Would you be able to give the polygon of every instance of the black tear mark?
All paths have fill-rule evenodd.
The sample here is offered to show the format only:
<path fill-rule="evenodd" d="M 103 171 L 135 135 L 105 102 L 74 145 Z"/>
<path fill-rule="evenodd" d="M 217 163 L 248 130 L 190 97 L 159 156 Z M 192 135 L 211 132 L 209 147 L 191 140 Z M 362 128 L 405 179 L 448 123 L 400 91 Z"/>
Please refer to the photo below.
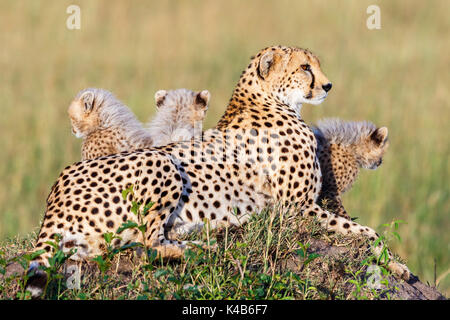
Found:
<path fill-rule="evenodd" d="M 257 66 L 256 70 L 257 68 L 256 72 L 258 77 L 262 79 L 263 79 L 263 78 L 260 72 L 260 63 L 259 61 Z"/>
<path fill-rule="evenodd" d="M 312 83 L 311 81 L 310 88 L 312 89 L 314 88 L 315 80 L 315 76 L 313 72 L 311 71 L 313 70 L 307 70 L 311 73 L 312 79 Z"/>
<path fill-rule="evenodd" d="M 309 92 L 305 98 L 307 99 L 311 99 L 312 97 L 312 91 L 309 91 Z"/>

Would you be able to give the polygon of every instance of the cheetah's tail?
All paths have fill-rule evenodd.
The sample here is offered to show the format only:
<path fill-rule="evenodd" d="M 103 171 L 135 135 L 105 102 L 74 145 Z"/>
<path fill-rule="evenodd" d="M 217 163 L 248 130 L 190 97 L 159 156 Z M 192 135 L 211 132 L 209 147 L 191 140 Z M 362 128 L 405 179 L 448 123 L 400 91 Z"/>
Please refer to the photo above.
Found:
<path fill-rule="evenodd" d="M 41 254 L 32 260 L 26 273 L 26 282 L 25 289 L 31 293 L 31 299 L 40 299 L 45 293 L 47 287 L 48 281 L 48 276 L 46 271 L 41 267 L 45 266 L 49 266 L 48 262 L 50 257 L 51 257 L 51 253 L 48 251 Z"/>
<path fill-rule="evenodd" d="M 44 293 L 48 282 L 48 277 L 47 273 L 39 268 L 40 263 L 36 261 L 32 261 L 28 270 L 27 273 L 28 278 L 26 284 L 26 290 L 30 292 L 32 299 L 40 299 Z"/>

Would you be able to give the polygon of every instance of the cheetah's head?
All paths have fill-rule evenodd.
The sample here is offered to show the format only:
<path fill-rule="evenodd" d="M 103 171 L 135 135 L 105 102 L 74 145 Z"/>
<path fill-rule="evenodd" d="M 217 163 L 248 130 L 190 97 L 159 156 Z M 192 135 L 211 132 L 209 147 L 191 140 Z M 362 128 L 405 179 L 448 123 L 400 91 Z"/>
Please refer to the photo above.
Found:
<path fill-rule="evenodd" d="M 319 59 L 312 53 L 304 49 L 284 47 L 272 47 L 264 50 L 256 56 L 257 69 L 257 73 L 264 91 L 268 91 L 279 100 L 299 113 L 302 103 L 312 104 L 316 105 L 322 103 L 327 96 L 332 85 L 321 69 Z"/>

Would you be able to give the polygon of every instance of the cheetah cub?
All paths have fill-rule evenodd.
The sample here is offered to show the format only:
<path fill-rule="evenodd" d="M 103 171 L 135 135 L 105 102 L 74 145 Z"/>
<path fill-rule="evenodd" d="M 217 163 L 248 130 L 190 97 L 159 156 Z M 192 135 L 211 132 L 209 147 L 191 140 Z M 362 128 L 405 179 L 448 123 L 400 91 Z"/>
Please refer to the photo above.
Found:
<path fill-rule="evenodd" d="M 207 111 L 210 98 L 210 93 L 206 89 L 200 92 L 196 92 L 185 89 L 178 89 L 174 90 L 158 90 L 155 95 L 155 100 L 158 111 L 155 117 L 146 125 L 153 139 L 153 145 L 156 146 L 166 145 L 173 142 L 190 140 L 192 137 L 201 135 L 202 129 L 202 124 Z"/>
<path fill-rule="evenodd" d="M 321 191 L 318 199 L 318 203 L 325 206 L 331 211 L 340 216 L 350 219 L 346 211 L 343 206 L 340 196 L 351 188 L 357 177 L 360 168 L 369 169 L 375 169 L 381 165 L 383 156 L 389 146 L 388 137 L 388 129 L 385 127 L 377 128 L 372 122 L 357 122 L 343 121 L 339 119 L 324 119 L 319 121 L 317 127 L 313 127 L 318 146 L 317 153 L 319 160 L 323 179 Z"/>
<path fill-rule="evenodd" d="M 201 122 L 205 116 L 210 96 L 209 92 L 205 90 L 197 93 L 185 89 L 169 91 L 158 91 L 155 96 L 158 110 L 154 120 L 145 127 L 137 119 L 132 111 L 107 90 L 95 88 L 89 88 L 79 92 L 69 107 L 68 111 L 71 122 L 72 131 L 75 136 L 83 139 L 82 148 L 82 160 L 92 159 L 126 151 L 133 151 L 159 145 L 190 139 L 195 133 L 196 128 L 201 131 Z M 173 100 L 179 103 L 174 105 Z"/>

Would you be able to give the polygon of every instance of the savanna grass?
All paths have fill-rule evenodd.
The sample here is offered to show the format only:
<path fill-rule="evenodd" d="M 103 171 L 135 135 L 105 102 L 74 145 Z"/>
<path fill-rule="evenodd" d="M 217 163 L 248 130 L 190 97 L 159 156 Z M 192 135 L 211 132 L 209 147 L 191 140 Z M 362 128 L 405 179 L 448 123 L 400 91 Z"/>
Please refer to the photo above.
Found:
<path fill-rule="evenodd" d="M 50 276 L 45 298 L 50 299 L 374 299 L 395 297 L 395 288 L 390 283 L 387 275 L 383 279 L 384 289 L 373 291 L 367 283 L 367 267 L 375 262 L 369 252 L 367 239 L 360 237 L 346 237 L 327 234 L 315 221 L 305 220 L 293 210 L 276 207 L 266 209 L 259 215 L 254 216 L 241 228 L 236 227 L 213 231 L 206 225 L 201 232 L 189 235 L 187 239 L 203 241 L 207 246 L 192 246 L 180 261 L 163 261 L 157 258 L 156 252 L 143 248 L 141 244 L 117 250 L 108 245 L 116 235 L 104 234 L 107 252 L 87 263 L 64 263 L 71 254 L 64 254 L 55 247 L 51 268 L 45 269 Z M 27 269 L 30 258 L 16 258 L 11 251 L 0 256 L 0 299 L 28 299 L 25 289 L 25 281 L 20 272 L 15 277 L 11 271 L 2 276 L 6 264 L 13 261 Z M 15 239 L 0 246 L 0 251 L 11 244 L 27 251 L 31 246 L 23 246 L 24 240 Z M 75 268 L 80 273 L 80 287 L 73 289 Z M 349 247 L 340 253 L 336 246 L 333 254 L 325 253 L 333 245 Z M 324 245 L 319 248 L 317 241 Z"/>

